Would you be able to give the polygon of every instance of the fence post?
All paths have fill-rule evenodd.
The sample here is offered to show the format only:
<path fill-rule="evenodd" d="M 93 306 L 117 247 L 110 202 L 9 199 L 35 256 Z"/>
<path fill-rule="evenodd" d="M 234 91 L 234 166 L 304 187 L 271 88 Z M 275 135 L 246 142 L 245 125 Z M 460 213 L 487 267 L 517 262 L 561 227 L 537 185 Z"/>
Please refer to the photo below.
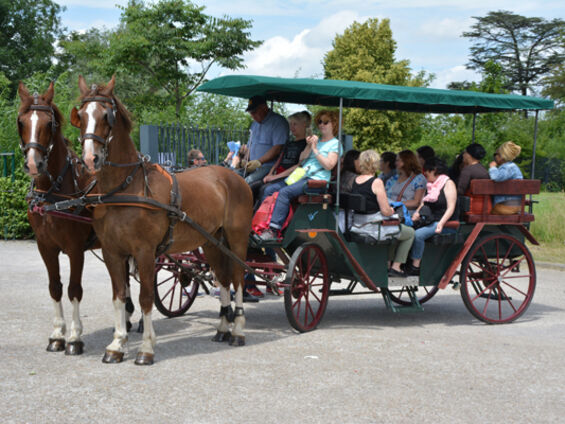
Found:
<path fill-rule="evenodd" d="M 158 156 L 159 152 L 158 139 L 158 126 L 152 125 L 141 125 L 140 130 L 140 149 L 142 154 L 150 156 L 151 161 L 157 164 L 159 160 Z"/>

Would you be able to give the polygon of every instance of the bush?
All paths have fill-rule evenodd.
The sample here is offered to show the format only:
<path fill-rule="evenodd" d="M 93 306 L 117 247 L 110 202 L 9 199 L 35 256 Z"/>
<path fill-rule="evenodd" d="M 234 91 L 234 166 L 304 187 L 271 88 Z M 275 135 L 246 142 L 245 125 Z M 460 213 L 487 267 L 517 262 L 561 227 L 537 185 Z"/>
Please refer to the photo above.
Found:
<path fill-rule="evenodd" d="M 28 205 L 25 198 L 29 190 L 30 182 L 29 178 L 21 172 L 16 172 L 16 177 L 14 181 L 9 177 L 0 177 L 0 203 L 2 211 L 0 215 L 0 225 L 1 237 L 5 239 L 24 239 L 33 237 L 33 232 L 27 218 L 27 213 Z"/>

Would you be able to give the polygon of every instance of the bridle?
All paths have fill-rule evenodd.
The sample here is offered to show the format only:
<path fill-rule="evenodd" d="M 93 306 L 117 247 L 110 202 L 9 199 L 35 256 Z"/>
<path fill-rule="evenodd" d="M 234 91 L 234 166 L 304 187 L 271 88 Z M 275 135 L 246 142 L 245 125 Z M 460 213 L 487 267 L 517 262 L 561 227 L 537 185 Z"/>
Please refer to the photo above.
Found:
<path fill-rule="evenodd" d="M 45 158 L 46 164 L 53 148 L 57 124 L 54 111 L 51 106 L 37 104 L 39 96 L 37 92 L 33 94 L 34 99 L 34 103 L 21 113 L 20 113 L 18 118 L 28 111 L 41 111 L 49 113 L 51 118 L 51 134 L 48 146 L 46 147 L 39 143 L 31 142 L 26 144 L 23 139 L 20 124 L 18 127 L 20 138 L 20 148 L 24 156 L 27 154 L 28 150 L 34 148 L 42 152 Z M 19 118 L 17 122 L 21 122 Z"/>
<path fill-rule="evenodd" d="M 112 134 L 112 130 L 116 120 L 117 107 L 114 97 L 98 96 L 84 98 L 81 102 L 81 110 L 86 103 L 94 102 L 102 104 L 106 111 L 106 119 L 110 129 L 106 137 L 106 138 L 97 135 L 93 133 L 86 133 L 78 138 L 80 143 L 83 145 L 86 139 L 91 139 L 103 145 L 102 154 L 102 164 L 104 164 L 106 160 L 108 147 L 113 137 Z M 93 86 L 92 89 L 95 90 L 97 86 Z M 107 106 L 108 102 L 112 107 Z"/>

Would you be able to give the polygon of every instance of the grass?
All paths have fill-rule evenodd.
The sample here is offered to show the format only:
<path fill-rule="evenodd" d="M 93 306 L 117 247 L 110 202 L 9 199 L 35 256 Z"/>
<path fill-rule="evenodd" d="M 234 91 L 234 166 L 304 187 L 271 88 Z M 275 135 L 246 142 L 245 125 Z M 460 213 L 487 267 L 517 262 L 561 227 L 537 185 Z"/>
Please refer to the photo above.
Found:
<path fill-rule="evenodd" d="M 534 205 L 535 220 L 531 225 L 530 229 L 534 237 L 540 242 L 540 246 L 528 245 L 536 261 L 551 262 L 565 264 L 565 193 L 541 193 L 533 198 L 539 202 Z"/>

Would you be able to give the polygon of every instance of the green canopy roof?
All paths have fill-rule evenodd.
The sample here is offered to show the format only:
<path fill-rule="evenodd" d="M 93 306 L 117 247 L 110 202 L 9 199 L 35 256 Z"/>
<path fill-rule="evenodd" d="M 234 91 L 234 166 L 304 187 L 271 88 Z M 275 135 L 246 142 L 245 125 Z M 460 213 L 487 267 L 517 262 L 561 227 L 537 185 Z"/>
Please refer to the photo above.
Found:
<path fill-rule="evenodd" d="M 257 76 L 231 75 L 214 79 L 199 86 L 198 91 L 220 94 L 236 97 L 249 98 L 255 95 L 263 95 L 269 100 L 290 103 L 330 106 L 338 107 L 342 97 L 344 107 L 355 107 L 368 109 L 439 113 L 461 113 L 490 112 L 519 109 L 534 110 L 553 109 L 553 101 L 544 99 L 525 96 L 492 94 L 468 91 L 433 89 L 429 88 L 387 85 L 353 81 L 297 78 L 281 78 Z"/>

